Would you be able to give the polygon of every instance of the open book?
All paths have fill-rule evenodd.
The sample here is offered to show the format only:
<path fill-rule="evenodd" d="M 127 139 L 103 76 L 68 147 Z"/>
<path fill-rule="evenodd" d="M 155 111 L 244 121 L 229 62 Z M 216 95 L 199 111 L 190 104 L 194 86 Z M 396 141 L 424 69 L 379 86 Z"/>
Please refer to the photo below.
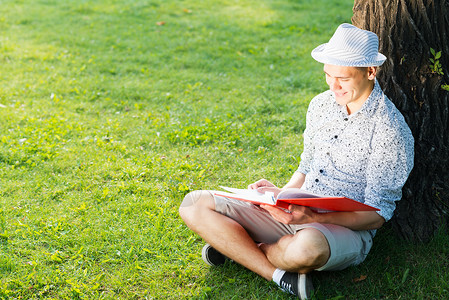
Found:
<path fill-rule="evenodd" d="M 273 193 L 267 192 L 264 194 L 260 193 L 256 190 L 244 189 L 239 189 L 220 186 L 220 187 L 228 192 L 215 191 L 213 194 L 219 196 L 250 202 L 258 205 L 263 204 L 275 206 L 286 209 L 292 204 L 310 207 L 312 209 L 318 212 L 345 211 L 379 211 L 379 209 L 345 197 L 332 197 L 316 195 L 305 190 L 296 188 L 287 189 L 279 193 L 275 198 Z"/>

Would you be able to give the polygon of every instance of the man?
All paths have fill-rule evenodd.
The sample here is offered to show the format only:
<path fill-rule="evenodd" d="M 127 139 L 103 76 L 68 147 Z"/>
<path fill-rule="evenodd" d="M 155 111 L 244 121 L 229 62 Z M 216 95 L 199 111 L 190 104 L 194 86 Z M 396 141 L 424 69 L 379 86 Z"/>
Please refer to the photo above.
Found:
<path fill-rule="evenodd" d="M 281 189 L 263 178 L 247 188 L 278 193 L 283 189 L 297 187 L 319 194 L 348 197 L 380 209 L 381 211 L 317 213 L 306 207 L 291 205 L 287 211 L 269 206 L 257 206 L 244 202 L 216 196 L 207 191 L 196 191 L 187 195 L 178 211 L 188 227 L 199 234 L 207 243 L 203 249 L 203 260 L 212 265 L 222 264 L 228 258 L 269 280 L 274 280 L 282 289 L 306 300 L 310 295 L 312 288 L 309 272 L 315 270 L 340 270 L 363 262 L 371 247 L 376 230 L 392 217 L 396 201 L 401 200 L 401 190 L 413 166 L 413 137 L 402 115 L 384 94 L 375 79 L 378 68 L 387 58 L 378 51 L 378 37 L 374 33 L 357 28 L 349 24 L 341 24 L 328 43 L 321 45 L 312 51 L 312 57 L 323 64 L 329 90 L 315 97 L 309 106 L 304 137 L 304 149 L 298 169 L 287 184 Z"/>

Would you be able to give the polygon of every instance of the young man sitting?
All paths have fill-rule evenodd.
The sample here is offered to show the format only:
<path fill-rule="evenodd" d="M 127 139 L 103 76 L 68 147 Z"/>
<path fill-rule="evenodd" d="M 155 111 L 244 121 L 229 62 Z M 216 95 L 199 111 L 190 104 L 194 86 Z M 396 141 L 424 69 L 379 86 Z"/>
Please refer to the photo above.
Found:
<path fill-rule="evenodd" d="M 210 191 L 197 191 L 189 193 L 184 199 L 179 209 L 180 215 L 188 227 L 200 235 L 207 243 L 203 249 L 203 260 L 212 265 L 222 264 L 228 258 L 267 279 L 276 282 L 282 289 L 306 300 L 310 295 L 312 288 L 309 271 L 339 270 L 362 263 L 370 250 L 376 230 L 392 217 L 396 201 L 401 200 L 401 190 L 413 166 L 414 140 L 402 115 L 385 95 L 376 80 L 377 69 L 387 58 L 378 51 L 378 38 L 376 34 L 355 27 L 349 24 L 341 24 L 328 43 L 319 46 L 312 51 L 312 57 L 323 64 L 329 90 L 315 97 L 309 106 L 304 137 L 304 149 L 299 167 L 285 186 L 281 189 L 264 179 L 249 185 L 249 189 L 278 193 L 285 188 L 302 188 L 314 193 L 332 196 L 344 196 L 380 209 L 381 211 L 317 213 L 304 206 L 290 205 L 288 211 L 265 205 L 258 206 L 245 202 L 212 195 Z"/>

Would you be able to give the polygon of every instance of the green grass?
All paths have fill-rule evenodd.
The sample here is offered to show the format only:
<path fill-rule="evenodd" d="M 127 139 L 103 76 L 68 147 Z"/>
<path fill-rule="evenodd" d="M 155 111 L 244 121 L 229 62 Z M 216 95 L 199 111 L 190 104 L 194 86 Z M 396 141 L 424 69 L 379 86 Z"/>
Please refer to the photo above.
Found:
<path fill-rule="evenodd" d="M 350 22 L 352 1 L 302 0 L 243 1 L 81 0 L 2 0 L 0 4 L 0 226 L 0 299 L 290 299 L 275 286 L 234 263 L 221 268 L 209 268 L 200 259 L 201 239 L 186 228 L 178 217 L 177 209 L 184 195 L 190 190 L 215 188 L 220 184 L 243 187 L 263 176 L 282 186 L 298 165 L 308 101 L 317 93 L 326 88 L 320 65 L 309 56 L 313 48 L 328 39 L 339 23 Z M 430 244 L 416 246 L 397 240 L 388 226 L 379 233 L 372 253 L 363 265 L 340 272 L 314 274 L 318 299 L 399 299 L 442 299 L 448 297 L 448 237 L 441 233 Z"/>

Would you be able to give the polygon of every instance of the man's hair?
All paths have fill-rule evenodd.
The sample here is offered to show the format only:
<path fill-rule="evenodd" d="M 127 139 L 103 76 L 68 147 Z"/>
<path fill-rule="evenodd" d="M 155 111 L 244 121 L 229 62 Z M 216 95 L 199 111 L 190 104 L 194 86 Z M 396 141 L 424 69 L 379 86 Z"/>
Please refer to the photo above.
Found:
<path fill-rule="evenodd" d="M 357 69 L 361 72 L 366 72 L 368 69 L 368 67 L 356 67 L 356 69 Z"/>

